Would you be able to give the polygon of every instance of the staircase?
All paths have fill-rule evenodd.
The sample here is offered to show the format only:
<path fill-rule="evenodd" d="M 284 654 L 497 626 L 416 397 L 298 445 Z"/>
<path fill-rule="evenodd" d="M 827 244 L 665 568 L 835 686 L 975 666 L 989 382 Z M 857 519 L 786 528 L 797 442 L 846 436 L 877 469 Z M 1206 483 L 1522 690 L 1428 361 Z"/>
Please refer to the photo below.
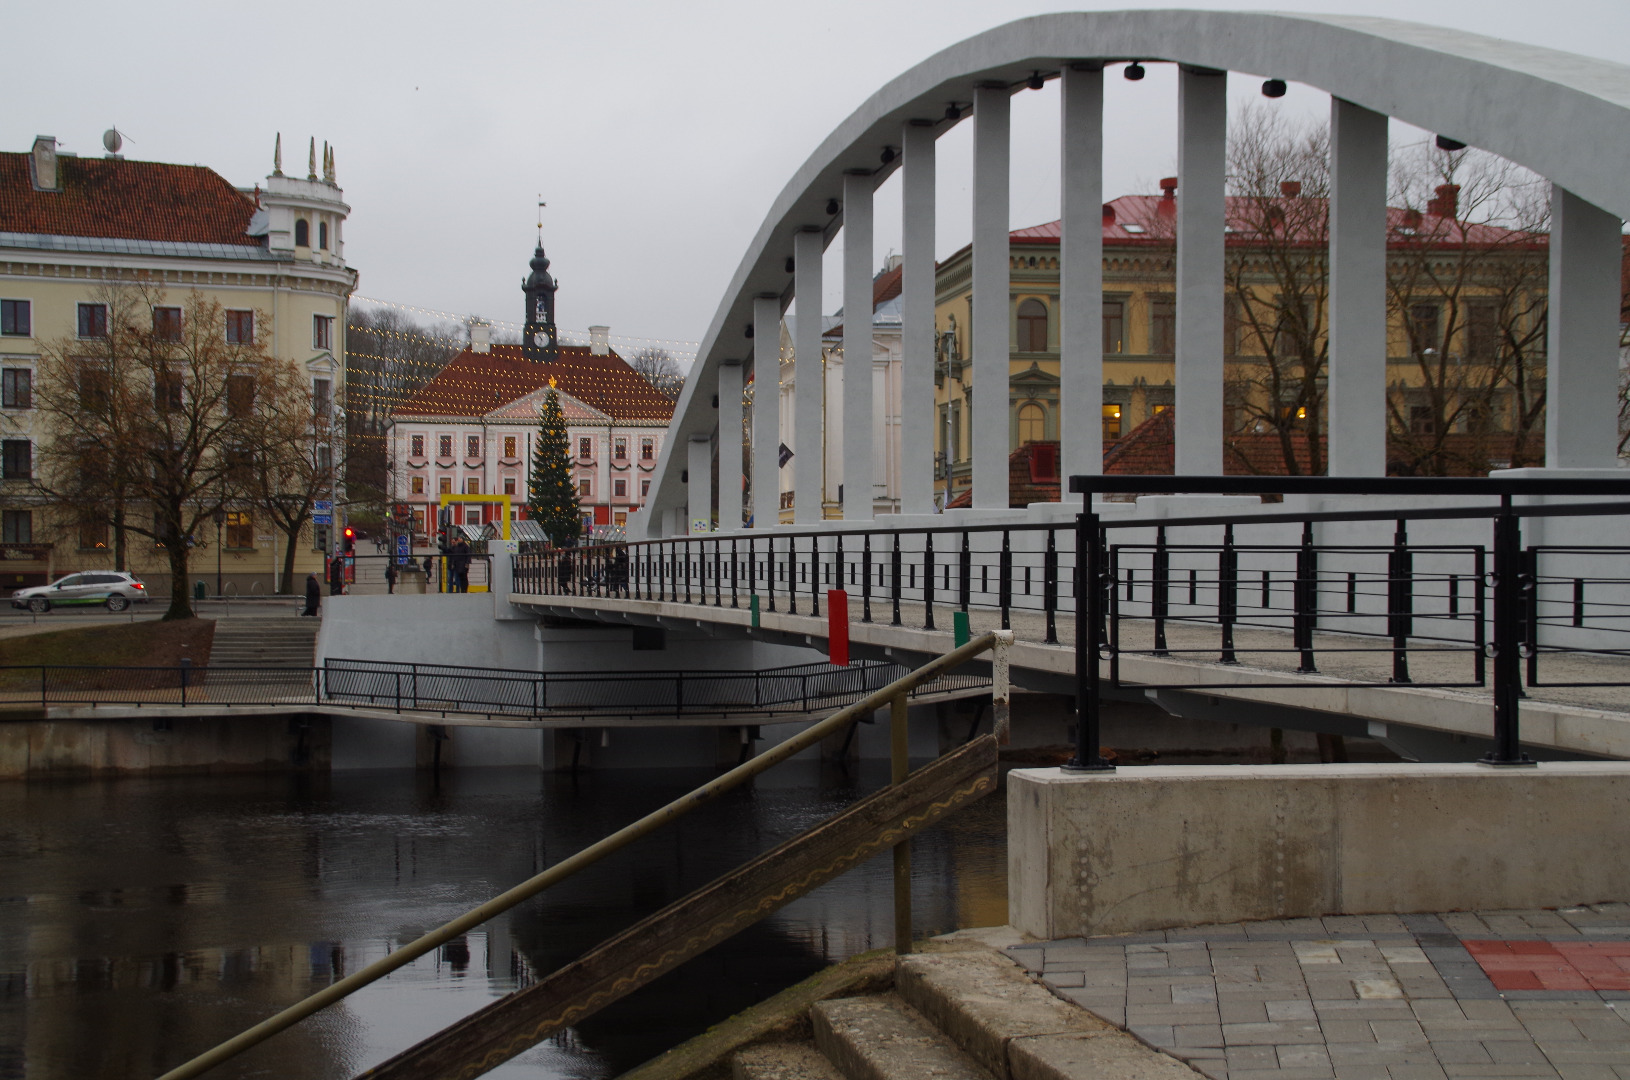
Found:
<path fill-rule="evenodd" d="M 285 617 L 225 617 L 217 619 L 209 664 L 218 667 L 287 668 L 311 668 L 314 662 L 315 642 L 320 620 Z"/>
<path fill-rule="evenodd" d="M 970 951 L 922 953 L 898 959 L 891 989 L 884 993 L 822 1000 L 807 1006 L 807 1023 L 781 1028 L 781 1035 L 808 1033 L 807 1039 L 791 1040 L 776 1036 L 732 1051 L 729 1064 L 734 1080 L 1194 1080 L 1198 1074 L 1180 1060 L 1166 1055 L 1031 981 L 1021 968 L 999 952 L 980 947 Z"/>

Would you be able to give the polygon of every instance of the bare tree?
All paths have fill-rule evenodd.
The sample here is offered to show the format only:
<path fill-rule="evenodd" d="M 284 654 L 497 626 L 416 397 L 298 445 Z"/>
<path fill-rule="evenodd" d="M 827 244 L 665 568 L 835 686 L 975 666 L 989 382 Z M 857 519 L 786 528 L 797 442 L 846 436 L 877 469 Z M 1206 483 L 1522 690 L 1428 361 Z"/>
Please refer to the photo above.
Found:
<path fill-rule="evenodd" d="M 1447 152 L 1425 143 L 1394 154 L 1391 201 L 1401 210 L 1390 228 L 1387 284 L 1390 321 L 1403 335 L 1391 348 L 1411 358 L 1416 378 L 1395 383 L 1389 391 L 1393 452 L 1405 471 L 1423 475 L 1474 474 L 1487 471 L 1496 456 L 1515 468 L 1537 459 L 1544 415 L 1549 205 L 1544 187 L 1534 175 L 1499 157 L 1475 150 Z"/>
<path fill-rule="evenodd" d="M 342 402 L 315 399 L 310 384 L 292 365 L 273 365 L 263 374 L 252 413 L 243 417 L 246 431 L 251 431 L 257 452 L 252 466 L 237 478 L 247 497 L 285 536 L 283 564 L 278 592 L 294 592 L 294 561 L 300 537 L 311 520 L 314 501 L 332 494 L 340 475 L 336 463 L 338 417 L 343 414 Z"/>
<path fill-rule="evenodd" d="M 627 363 L 660 393 L 671 400 L 677 400 L 683 388 L 685 376 L 678 363 L 668 351 L 657 347 L 647 347 L 636 351 Z"/>
<path fill-rule="evenodd" d="M 348 312 L 345 360 L 350 407 L 347 413 L 380 425 L 388 421 L 396 407 L 434 378 L 467 344 L 467 330 L 448 326 L 421 324 L 393 308 L 353 308 Z"/>
<path fill-rule="evenodd" d="M 1294 123 L 1277 111 L 1249 104 L 1237 113 L 1228 133 L 1229 186 L 1226 279 L 1228 285 L 1225 354 L 1231 357 L 1225 391 L 1236 435 L 1275 435 L 1283 470 L 1288 475 L 1325 472 L 1322 432 L 1328 341 L 1325 320 L 1328 291 L 1329 142 L 1327 126 Z M 1230 438 L 1230 452 L 1248 471 L 1258 468 L 1257 461 Z"/>
<path fill-rule="evenodd" d="M 171 597 L 165 620 L 193 617 L 187 586 L 190 548 L 201 525 L 243 497 L 245 476 L 253 469 L 255 451 L 246 419 L 279 365 L 241 325 L 229 335 L 223 306 L 195 291 L 175 303 L 156 282 L 139 280 L 109 288 L 106 333 L 88 346 L 73 337 L 48 343 L 41 349 L 35 403 L 46 422 L 44 485 L 82 521 L 93 516 L 112 524 L 119 536 L 116 559 L 123 562 L 124 533 L 146 536 L 166 552 L 170 566 Z"/>

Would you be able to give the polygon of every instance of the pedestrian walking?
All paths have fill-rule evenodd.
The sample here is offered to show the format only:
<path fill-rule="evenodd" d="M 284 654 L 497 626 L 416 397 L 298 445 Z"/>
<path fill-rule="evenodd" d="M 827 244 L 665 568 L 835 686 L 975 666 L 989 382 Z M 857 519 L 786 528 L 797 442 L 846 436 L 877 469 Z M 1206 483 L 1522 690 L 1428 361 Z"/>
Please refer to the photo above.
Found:
<path fill-rule="evenodd" d="M 317 574 L 313 572 L 308 575 L 305 587 L 305 605 L 300 615 L 317 617 L 321 600 L 321 585 Z"/>
<path fill-rule="evenodd" d="M 471 550 L 467 541 L 461 538 L 454 546 L 451 557 L 450 568 L 452 579 L 451 587 L 453 592 L 468 593 L 468 577 L 471 558 Z"/>
<path fill-rule="evenodd" d="M 440 591 L 440 583 L 435 581 L 434 572 L 434 557 L 431 555 L 425 555 L 423 562 L 423 566 L 426 578 L 428 592 L 431 582 L 436 582 L 436 587 L 435 591 Z"/>
<path fill-rule="evenodd" d="M 394 560 L 387 562 L 385 570 L 385 576 L 387 583 L 388 594 L 394 594 L 394 586 L 397 580 L 398 572 Z"/>

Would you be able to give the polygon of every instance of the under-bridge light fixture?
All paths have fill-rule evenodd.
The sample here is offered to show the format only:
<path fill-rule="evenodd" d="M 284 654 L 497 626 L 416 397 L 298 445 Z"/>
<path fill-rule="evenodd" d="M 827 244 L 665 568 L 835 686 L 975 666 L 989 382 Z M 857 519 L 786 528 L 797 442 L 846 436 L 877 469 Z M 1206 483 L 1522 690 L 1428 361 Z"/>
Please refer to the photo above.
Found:
<path fill-rule="evenodd" d="M 794 258 L 789 256 L 785 262 L 785 273 L 794 273 L 795 269 L 795 262 Z"/>
<path fill-rule="evenodd" d="M 1145 77 L 1146 71 L 1142 64 L 1137 61 L 1132 61 L 1127 65 L 1123 71 L 1124 78 L 1130 81 L 1140 81 Z"/>
<path fill-rule="evenodd" d="M 881 161 L 885 166 L 891 163 L 896 159 L 897 154 L 894 148 L 890 146 L 886 146 L 882 151 L 881 156 Z"/>
<path fill-rule="evenodd" d="M 1271 78 L 1263 82 L 1261 92 L 1264 97 L 1275 99 L 1284 97 L 1287 92 L 1287 84 L 1283 79 Z"/>
<path fill-rule="evenodd" d="M 829 216 L 836 215 L 839 211 L 841 207 L 839 201 L 835 198 L 829 198 L 826 207 L 826 212 Z"/>
<path fill-rule="evenodd" d="M 945 119 L 949 121 L 957 121 L 961 118 L 962 112 L 960 106 L 954 102 L 947 105 L 945 115 Z"/>
<path fill-rule="evenodd" d="M 1040 90 L 1045 86 L 1045 81 L 1042 75 L 1039 71 L 1034 71 L 1027 81 L 1028 88 L 1034 90 Z"/>
<path fill-rule="evenodd" d="M 1458 140 L 1440 134 L 1435 137 L 1435 144 L 1437 148 L 1449 152 L 1456 152 L 1465 149 L 1467 144 Z"/>

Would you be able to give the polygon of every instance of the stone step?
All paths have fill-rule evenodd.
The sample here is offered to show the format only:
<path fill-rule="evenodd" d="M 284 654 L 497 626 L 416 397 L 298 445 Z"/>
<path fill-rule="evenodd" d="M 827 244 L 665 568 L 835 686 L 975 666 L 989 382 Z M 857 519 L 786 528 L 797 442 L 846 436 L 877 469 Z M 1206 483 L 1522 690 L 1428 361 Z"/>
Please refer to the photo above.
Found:
<path fill-rule="evenodd" d="M 816 1048 L 849 1080 L 991 1080 L 991 1075 L 895 994 L 836 999 L 818 1003 L 810 1010 Z"/>
<path fill-rule="evenodd" d="M 314 621 L 302 622 L 292 618 L 238 618 L 217 619 L 211 653 L 211 664 L 223 667 L 309 668 L 313 665 L 318 625 Z"/>
<path fill-rule="evenodd" d="M 833 1064 L 810 1043 L 772 1043 L 745 1048 L 734 1055 L 732 1062 L 732 1080 L 843 1080 L 842 1075 Z"/>

